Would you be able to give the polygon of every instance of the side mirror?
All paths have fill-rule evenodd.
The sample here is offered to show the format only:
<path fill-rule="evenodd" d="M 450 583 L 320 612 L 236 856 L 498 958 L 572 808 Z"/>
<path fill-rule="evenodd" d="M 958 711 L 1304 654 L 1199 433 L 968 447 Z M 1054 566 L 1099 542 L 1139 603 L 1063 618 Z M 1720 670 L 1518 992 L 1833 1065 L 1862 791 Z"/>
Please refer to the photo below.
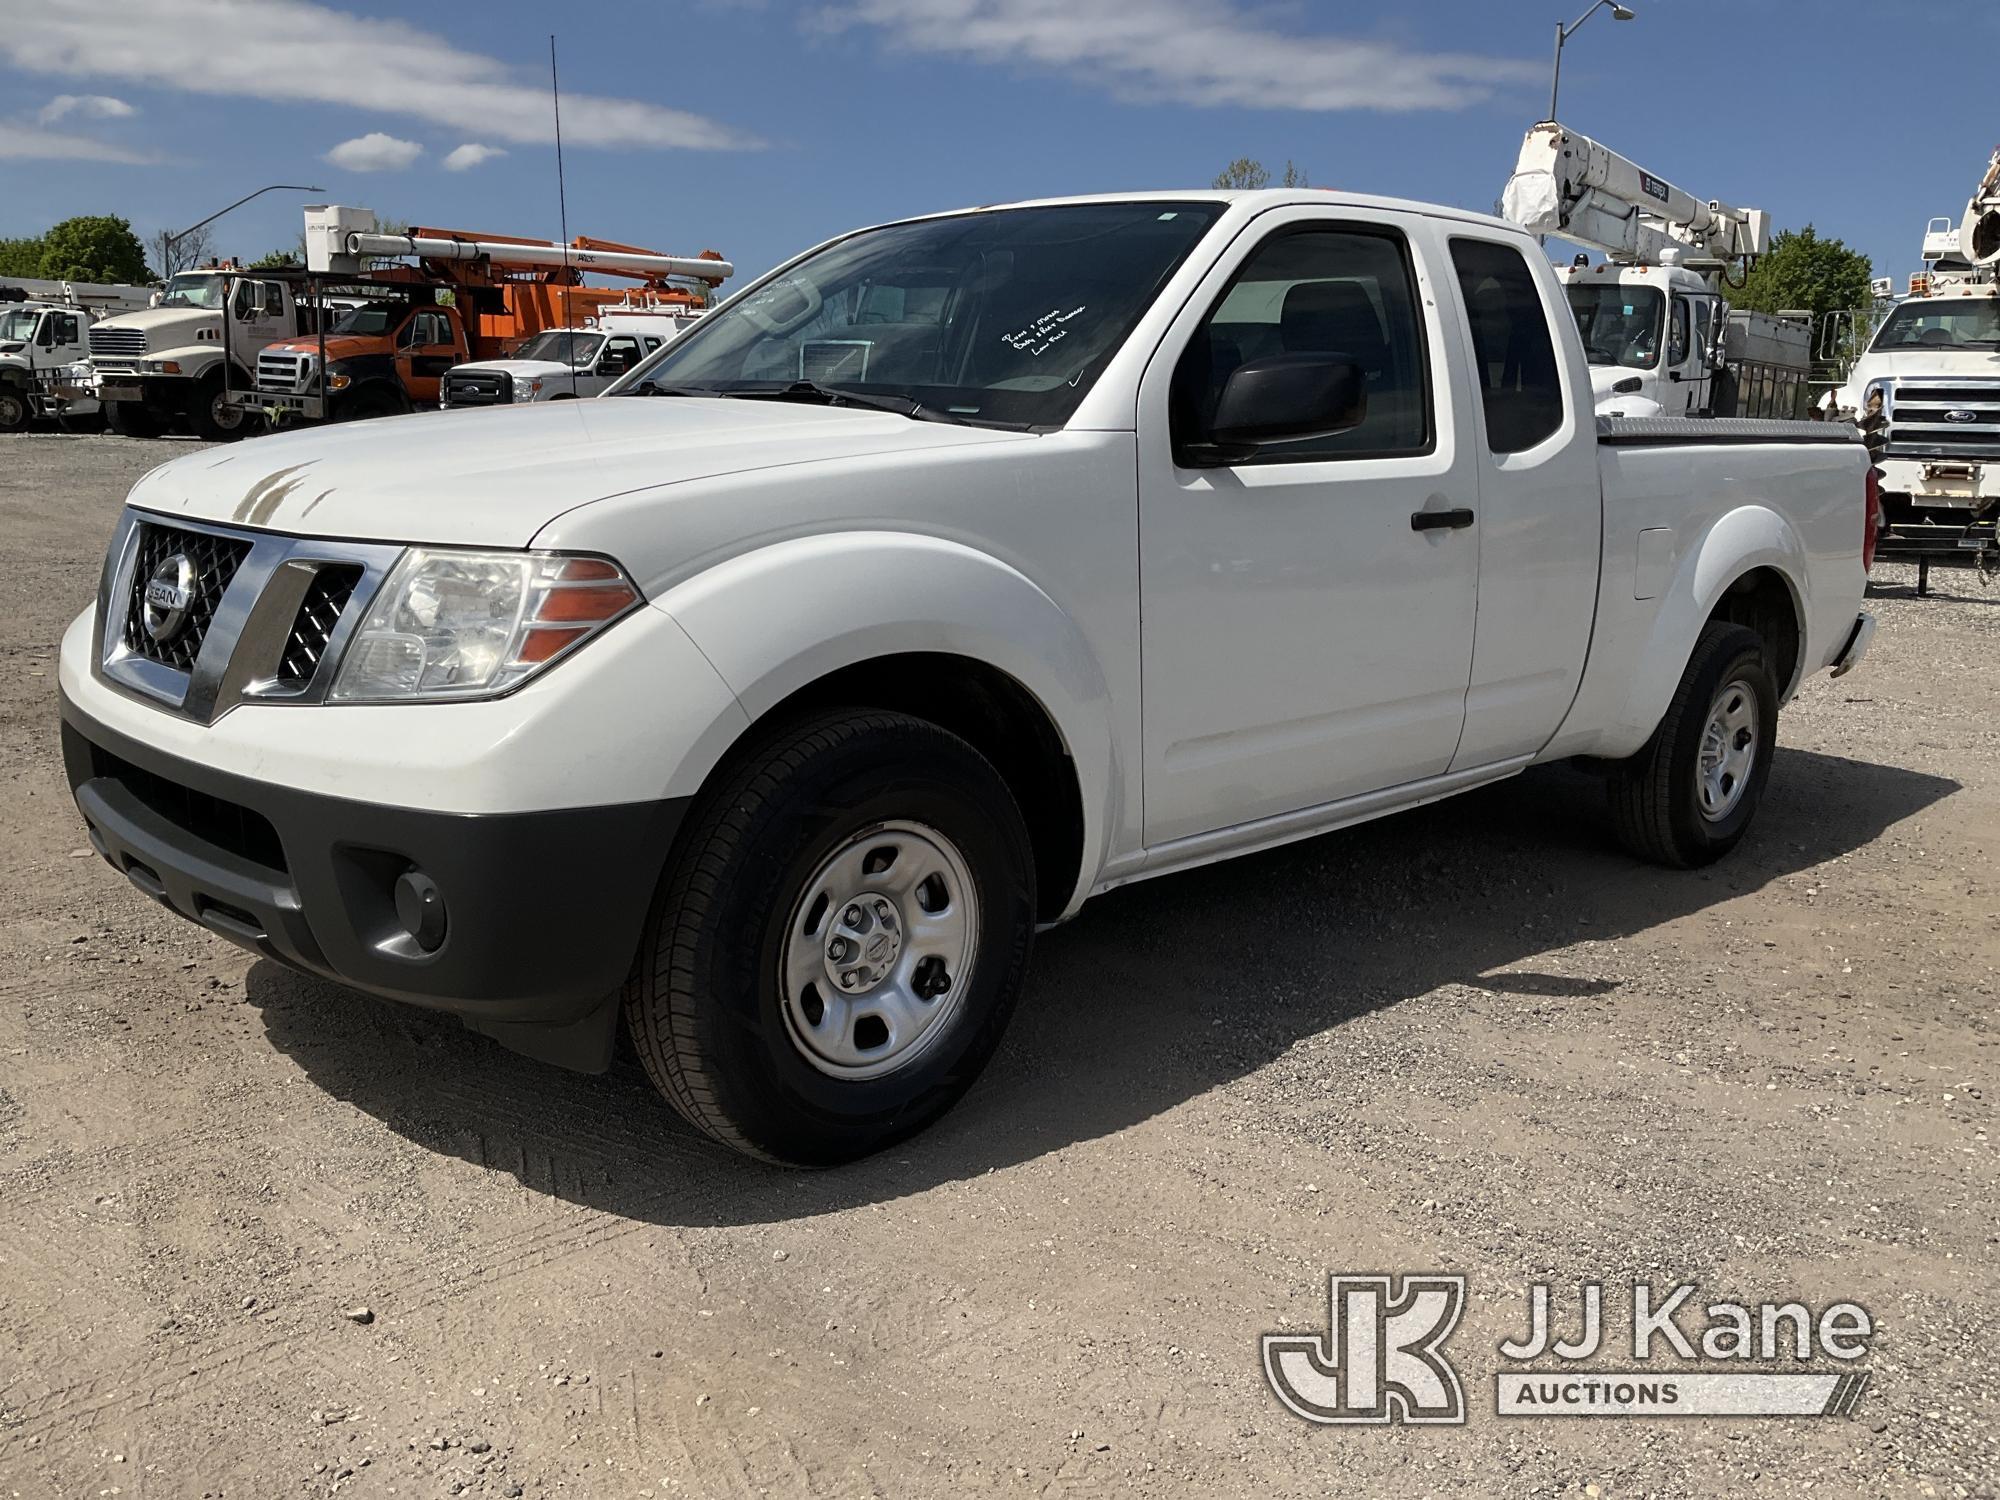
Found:
<path fill-rule="evenodd" d="M 1274 355 L 1247 361 L 1230 374 L 1223 388 L 1205 442 L 1189 445 L 1198 461 L 1227 462 L 1251 456 L 1262 446 L 1336 435 L 1359 426 L 1367 412 L 1366 378 L 1358 364 L 1335 353 L 1302 352 Z"/>

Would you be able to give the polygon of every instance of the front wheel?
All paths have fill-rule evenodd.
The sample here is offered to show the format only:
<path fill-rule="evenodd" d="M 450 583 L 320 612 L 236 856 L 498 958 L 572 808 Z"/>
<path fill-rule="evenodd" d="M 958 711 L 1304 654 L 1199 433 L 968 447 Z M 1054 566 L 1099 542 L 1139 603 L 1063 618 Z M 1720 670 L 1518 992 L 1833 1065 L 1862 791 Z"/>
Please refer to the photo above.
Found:
<path fill-rule="evenodd" d="M 1620 840 L 1636 855 L 1664 865 L 1683 868 L 1709 864 L 1727 854 L 1745 834 L 1764 791 L 1775 748 L 1779 698 L 1761 637 L 1747 627 L 1714 620 L 1705 626 L 1665 715 L 1645 748 L 1616 767 L 1607 784 L 1613 823 Z"/>
<path fill-rule="evenodd" d="M 625 1003 L 629 1030 L 648 1075 L 679 1111 L 706 1134 L 746 1154 L 793 1165 L 827 1166 L 861 1157 L 927 1126 L 966 1092 L 996 1047 L 1025 979 L 1035 922 L 1034 871 L 1024 821 L 1004 780 L 973 746 L 933 724 L 892 712 L 850 711 L 801 720 L 767 737 L 698 801 L 660 888 Z"/>
<path fill-rule="evenodd" d="M 198 382 L 189 409 L 190 423 L 196 436 L 206 442 L 233 441 L 252 434 L 256 429 L 257 420 L 244 406 L 234 403 L 227 391 L 220 371 Z"/>
<path fill-rule="evenodd" d="M 105 403 L 103 408 L 107 424 L 112 432 L 125 437 L 140 438 L 156 437 L 163 430 L 161 421 L 155 413 L 142 402 L 116 401 Z"/>
<path fill-rule="evenodd" d="M 29 398 L 24 392 L 10 385 L 0 385 L 0 433 L 16 433 L 24 430 L 29 426 L 34 414 Z"/>

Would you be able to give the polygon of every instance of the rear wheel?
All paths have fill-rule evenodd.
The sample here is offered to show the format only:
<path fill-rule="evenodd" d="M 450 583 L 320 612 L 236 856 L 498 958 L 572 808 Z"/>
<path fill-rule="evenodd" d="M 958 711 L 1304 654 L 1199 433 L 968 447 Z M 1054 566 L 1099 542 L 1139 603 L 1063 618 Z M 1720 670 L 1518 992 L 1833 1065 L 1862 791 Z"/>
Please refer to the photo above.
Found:
<path fill-rule="evenodd" d="M 24 430 L 29 426 L 33 416 L 33 409 L 28 397 L 24 392 L 11 385 L 0 385 L 0 433 L 14 433 Z"/>
<path fill-rule="evenodd" d="M 105 402 L 104 409 L 106 423 L 115 434 L 135 438 L 147 438 L 157 436 L 164 426 L 158 416 L 142 402 Z"/>
<path fill-rule="evenodd" d="M 1664 718 L 1645 747 L 1615 769 L 1608 783 L 1612 819 L 1620 840 L 1635 854 L 1666 866 L 1689 867 L 1712 863 L 1733 848 L 1750 825 L 1767 780 L 1775 747 L 1779 699 L 1761 636 L 1740 625 L 1714 621 L 1705 626 Z"/>
<path fill-rule="evenodd" d="M 999 1041 L 1024 981 L 1034 928 L 1034 873 L 1025 826 L 1007 785 L 975 748 L 936 726 L 900 714 L 854 711 L 802 720 L 765 738 L 697 804 L 662 884 L 625 1004 L 632 1040 L 651 1078 L 680 1112 L 708 1135 L 749 1155 L 796 1165 L 825 1166 L 860 1157 L 919 1130 L 948 1109 L 974 1081 Z"/>

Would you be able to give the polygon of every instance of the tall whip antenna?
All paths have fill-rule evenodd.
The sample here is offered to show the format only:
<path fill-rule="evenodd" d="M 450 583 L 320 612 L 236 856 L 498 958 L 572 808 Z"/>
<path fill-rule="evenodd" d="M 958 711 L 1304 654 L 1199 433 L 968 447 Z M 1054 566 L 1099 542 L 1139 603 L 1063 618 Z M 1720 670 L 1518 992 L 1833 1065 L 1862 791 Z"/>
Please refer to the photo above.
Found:
<path fill-rule="evenodd" d="M 573 302 L 570 289 L 573 278 L 570 272 L 569 256 L 570 240 L 567 229 L 566 200 L 560 120 L 560 99 L 555 34 L 550 34 L 551 78 L 555 125 L 555 144 L 558 172 L 559 218 L 563 255 L 564 282 L 563 291 L 563 323 L 566 328 L 574 329 Z M 573 397 L 578 394 L 578 375 L 573 359 L 566 361 L 571 367 Z M 575 337 L 573 333 L 571 354 L 574 354 Z"/>

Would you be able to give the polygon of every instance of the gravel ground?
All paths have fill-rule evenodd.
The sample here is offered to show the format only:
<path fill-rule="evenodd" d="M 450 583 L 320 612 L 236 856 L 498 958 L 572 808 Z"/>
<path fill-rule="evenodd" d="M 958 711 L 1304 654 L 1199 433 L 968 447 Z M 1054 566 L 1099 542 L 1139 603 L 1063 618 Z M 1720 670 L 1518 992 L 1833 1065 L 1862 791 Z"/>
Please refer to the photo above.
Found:
<path fill-rule="evenodd" d="M 628 1063 L 599 1079 L 547 1070 L 439 1018 L 289 974 L 153 908 L 88 851 L 60 773 L 54 645 L 94 589 L 103 544 L 129 482 L 188 443 L 46 435 L 0 438 L 0 772 L 11 792 L 0 809 L 0 1337 L 0 1495 L 804 1496 L 1993 1495 L 1997 1476 L 1994 887 L 2000 820 L 2000 589 L 1952 572 L 1925 601 L 1884 568 L 1874 654 L 1852 677 L 1812 680 L 1785 715 L 1770 796 L 1748 841 L 1711 872 L 1662 873 L 1613 850 L 1593 781 L 1561 767 L 1357 830 L 1113 894 L 1046 939 L 1008 1044 L 974 1094 L 938 1128 L 883 1158 L 826 1175 L 779 1174 L 713 1150 L 684 1127 Z M 1743 1300 L 1860 1301 L 1878 1320 L 1867 1393 L 1850 1419 L 1539 1421 L 1494 1416 L 1495 1344 L 1524 1327 L 1527 1285 L 1642 1280 Z M 1261 1332 L 1323 1328 L 1330 1271 L 1463 1272 L 1469 1305 L 1447 1350 L 1466 1378 L 1467 1426 L 1310 1428 L 1277 1405 L 1258 1369 Z"/>

